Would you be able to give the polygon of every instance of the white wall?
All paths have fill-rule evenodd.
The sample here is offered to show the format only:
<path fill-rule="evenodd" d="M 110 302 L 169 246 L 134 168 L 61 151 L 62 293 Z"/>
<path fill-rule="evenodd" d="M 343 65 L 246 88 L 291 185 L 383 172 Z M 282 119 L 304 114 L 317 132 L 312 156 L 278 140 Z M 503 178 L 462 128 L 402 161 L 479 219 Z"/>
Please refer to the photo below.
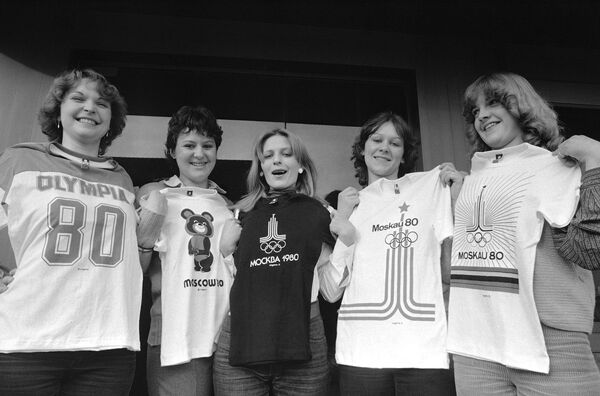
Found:
<path fill-rule="evenodd" d="M 317 168 L 318 177 L 317 186 L 317 195 L 324 196 L 333 189 L 342 189 L 350 185 L 359 187 L 354 175 L 354 169 L 350 160 L 353 141 L 360 128 L 320 125 L 296 124 L 287 123 L 265 122 L 235 120 L 218 120 L 224 132 L 222 145 L 218 153 L 218 158 L 234 160 L 251 160 L 251 150 L 257 136 L 263 132 L 277 128 L 285 128 L 297 134 L 305 144 Z M 128 116 L 127 125 L 122 135 L 109 150 L 110 155 L 118 157 L 129 157 L 150 158 L 163 157 L 164 144 L 169 117 Z"/>
<path fill-rule="evenodd" d="M 94 17 L 70 20 L 68 25 L 60 23 L 53 28 L 67 30 L 56 33 L 65 40 L 49 43 L 57 49 L 39 48 L 40 51 L 57 53 L 55 74 L 66 66 L 69 49 L 80 49 L 122 51 L 145 53 L 187 53 L 197 55 L 344 64 L 411 69 L 417 70 L 417 93 L 424 168 L 428 169 L 444 161 L 455 161 L 462 168 L 467 167 L 466 149 L 460 112 L 460 87 L 465 87 L 470 75 L 456 60 L 468 59 L 456 44 L 442 40 L 432 40 L 392 33 L 320 28 L 234 21 L 216 21 L 188 18 L 161 17 L 151 15 L 115 14 L 98 12 Z M 340 165 L 331 153 L 349 152 L 350 148 L 339 149 L 343 143 L 328 137 L 326 147 L 315 135 L 307 132 L 306 145 L 326 149 L 327 157 L 315 160 L 321 163 L 323 186 L 330 184 L 336 177 L 326 175 L 333 170 L 340 171 Z M 39 104 L 48 86 L 49 75 L 31 79 L 28 85 L 20 88 L 21 95 L 14 104 L 9 97 L 0 98 L 0 108 L 4 109 L 31 101 Z M 13 116 L 10 131 L 4 125 L 2 132 L 11 134 L 11 138 L 0 141 L 0 150 L 18 140 L 28 140 L 14 134 L 13 127 L 17 125 L 30 131 L 37 129 L 34 119 L 18 114 Z M 36 75 L 37 71 L 15 70 L 0 64 L 0 83 L 12 82 L 14 75 L 20 73 Z M 330 136 L 352 142 L 355 132 L 349 131 L 352 136 L 346 136 L 339 130 L 317 137 Z M 33 34 L 25 29 L 14 34 L 25 41 Z M 344 158 L 341 167 L 352 169 L 349 159 Z M 145 144 L 157 145 L 153 138 L 144 140 Z M 234 155 L 243 156 L 247 148 L 241 147 L 242 151 Z M 110 21 L 110 29 L 106 29 L 106 21 Z M 83 31 L 87 34 L 68 34 Z M 132 116 L 129 123 L 136 122 Z M 63 66 L 59 66 L 62 55 Z"/>
<path fill-rule="evenodd" d="M 0 54 L 0 150 L 17 142 L 43 139 L 36 121 L 37 112 L 54 75 L 67 66 L 70 50 L 79 49 L 141 53 L 179 54 L 358 65 L 416 70 L 417 96 L 424 169 L 429 169 L 442 162 L 454 161 L 459 169 L 468 169 L 467 147 L 461 113 L 461 97 L 463 89 L 480 74 L 497 68 L 510 70 L 523 74 L 550 95 L 549 99 L 561 98 L 576 103 L 583 97 L 596 104 L 600 79 L 595 72 L 600 69 L 600 54 L 589 50 L 538 48 L 508 45 L 490 48 L 488 44 L 472 38 L 410 36 L 397 33 L 349 30 L 222 20 L 216 21 L 193 18 L 130 14 L 117 14 L 96 11 L 94 15 L 61 23 L 39 16 L 40 29 L 56 29 L 49 42 L 37 40 L 37 32 L 29 29 L 32 24 L 14 26 L 12 40 L 19 40 L 8 47 L 10 54 Z M 327 191 L 354 182 L 349 150 L 356 131 L 352 129 L 318 126 L 287 126 L 301 135 L 314 154 L 320 173 L 319 191 Z M 112 155 L 138 155 L 145 152 L 162 157 L 162 146 L 166 129 L 166 119 L 139 118 L 132 114 L 124 134 L 108 152 Z M 250 144 L 255 134 L 262 131 L 262 125 L 242 121 L 222 120 L 225 131 L 225 142 L 220 154 L 224 158 L 247 158 Z M 23 64 L 16 58 L 30 60 Z M 573 83 L 580 90 L 573 93 Z"/>
<path fill-rule="evenodd" d="M 27 141 L 38 141 L 44 138 L 37 122 L 37 115 L 45 96 L 52 81 L 52 77 L 36 71 L 0 53 L 0 151 L 14 144 Z"/>

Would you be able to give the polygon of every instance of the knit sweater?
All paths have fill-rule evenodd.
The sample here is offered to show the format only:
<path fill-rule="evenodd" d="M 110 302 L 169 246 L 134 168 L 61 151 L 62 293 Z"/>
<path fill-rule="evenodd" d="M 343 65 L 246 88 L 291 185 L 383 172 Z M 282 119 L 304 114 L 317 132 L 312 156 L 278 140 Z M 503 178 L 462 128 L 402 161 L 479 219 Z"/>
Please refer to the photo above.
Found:
<path fill-rule="evenodd" d="M 560 229 L 550 228 L 546 222 L 540 241 L 537 246 L 534 279 L 534 296 L 540 320 L 545 325 L 563 330 L 591 333 L 593 325 L 593 313 L 595 301 L 594 283 L 591 271 L 584 269 L 600 263 L 600 167 L 586 171 L 582 178 L 579 204 L 576 212 L 568 227 Z"/>

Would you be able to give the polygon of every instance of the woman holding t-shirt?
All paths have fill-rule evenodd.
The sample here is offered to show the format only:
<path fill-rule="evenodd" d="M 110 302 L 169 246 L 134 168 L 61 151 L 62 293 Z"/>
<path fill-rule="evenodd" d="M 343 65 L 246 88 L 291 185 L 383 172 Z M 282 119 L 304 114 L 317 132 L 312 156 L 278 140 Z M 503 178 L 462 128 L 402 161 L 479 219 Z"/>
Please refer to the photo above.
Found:
<path fill-rule="evenodd" d="M 242 230 L 235 256 L 236 275 L 230 296 L 231 316 L 224 322 L 215 357 L 214 378 L 216 395 L 249 395 L 288 394 L 325 395 L 328 383 L 328 370 L 326 346 L 322 321 L 319 313 L 317 297 L 319 287 L 317 268 L 327 261 L 333 241 L 329 229 L 330 215 L 321 202 L 313 198 L 315 189 L 315 169 L 305 147 L 297 136 L 283 129 L 276 129 L 260 136 L 254 148 L 252 164 L 248 178 L 249 193 L 236 205 L 244 214 L 241 221 Z"/>
<path fill-rule="evenodd" d="M 221 324 L 229 309 L 229 292 L 233 279 L 232 250 L 225 241 L 239 233 L 239 226 L 235 223 L 222 189 L 209 178 L 217 162 L 218 149 L 222 141 L 222 130 L 211 111 L 203 106 L 181 106 L 169 120 L 165 149 L 166 158 L 177 173 L 168 179 L 144 185 L 137 194 L 141 205 L 138 237 L 142 266 L 147 269 L 152 293 L 151 321 L 147 353 L 147 375 L 148 389 L 150 396 L 179 395 L 211 395 L 213 390 L 212 381 L 213 356 Z"/>
<path fill-rule="evenodd" d="M 448 395 L 454 393 L 453 373 L 449 369 L 449 359 L 446 349 L 446 314 L 443 283 L 449 284 L 449 238 L 452 232 L 451 192 L 441 182 L 439 168 L 424 172 L 412 172 L 418 153 L 417 142 L 405 120 L 389 111 L 375 115 L 363 125 L 353 147 L 353 158 L 359 181 L 364 187 L 360 192 L 349 186 L 338 196 L 338 209 L 331 223 L 331 229 L 338 237 L 329 265 L 321 269 L 322 293 L 327 300 L 334 301 L 344 294 L 338 316 L 338 331 L 336 345 L 336 360 L 339 365 L 341 395 L 370 395 L 411 394 Z"/>
<path fill-rule="evenodd" d="M 7 149 L 0 157 L 0 239 L 10 238 L 9 243 L 0 243 L 11 248 L 13 252 L 2 252 L 3 257 L 14 255 L 18 270 L 0 299 L 0 395 L 60 394 L 96 394 L 129 395 L 135 371 L 135 351 L 139 349 L 139 315 L 142 287 L 142 274 L 136 244 L 136 215 L 134 207 L 134 189 L 130 178 L 122 167 L 104 154 L 109 146 L 124 130 L 126 118 L 126 104 L 118 89 L 99 73 L 89 69 L 66 71 L 55 79 L 39 113 L 41 129 L 51 142 L 19 144 Z"/>
<path fill-rule="evenodd" d="M 560 258 L 559 250 L 575 263 L 589 263 L 598 260 L 598 226 L 594 237 L 593 228 L 599 222 L 598 175 L 599 155 L 598 142 L 582 137 L 572 138 L 562 144 L 556 114 L 523 77 L 508 73 L 481 76 L 466 89 L 464 113 L 474 153 L 470 175 L 466 177 L 456 205 L 451 274 L 448 349 L 454 356 L 456 383 L 459 394 L 472 395 L 561 394 L 600 395 L 600 376 L 590 349 L 588 335 L 592 328 L 594 291 L 592 273 Z M 581 173 L 578 166 L 558 158 L 562 156 L 571 156 L 581 161 L 586 171 L 581 188 L 581 203 L 575 219 L 571 221 L 577 207 Z M 568 238 L 552 238 L 563 236 L 551 227 L 566 227 Z M 582 250 L 578 242 L 591 242 L 596 237 L 596 245 L 587 243 L 589 250 Z M 582 216 L 587 221 L 590 227 L 582 227 Z M 558 148 L 559 155 L 551 154 Z"/>

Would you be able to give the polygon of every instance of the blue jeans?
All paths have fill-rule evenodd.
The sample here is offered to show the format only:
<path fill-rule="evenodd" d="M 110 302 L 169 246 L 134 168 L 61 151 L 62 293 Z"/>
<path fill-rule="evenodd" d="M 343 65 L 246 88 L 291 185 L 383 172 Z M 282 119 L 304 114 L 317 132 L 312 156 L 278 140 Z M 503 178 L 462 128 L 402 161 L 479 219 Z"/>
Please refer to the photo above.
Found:
<path fill-rule="evenodd" d="M 0 353 L 0 395 L 23 396 L 28 395 L 104 395 L 108 396 L 123 395 L 128 395 L 133 381 L 135 370 L 135 353 L 124 349 L 115 350 L 95 351 L 41 352 L 27 353 Z"/>
<path fill-rule="evenodd" d="M 378 369 L 339 365 L 340 381 L 340 395 L 364 395 L 375 396 L 402 395 L 445 396 L 456 395 L 453 374 L 453 370 L 443 369 L 390 368 L 384 369 Z"/>
<path fill-rule="evenodd" d="M 596 396 L 600 395 L 600 374 L 591 351 L 588 337 L 586 333 L 559 330 L 542 325 L 543 332 L 550 365 L 548 374 L 541 373 L 511 368 L 501 364 L 458 355 L 454 356 L 457 389 L 459 394 L 468 396 L 499 395 L 513 396 L 520 395 L 561 395 Z"/>
<path fill-rule="evenodd" d="M 292 395 L 326 395 L 328 384 L 328 369 L 326 340 L 324 334 L 323 324 L 320 315 L 311 319 L 310 328 L 310 347 L 312 358 L 309 362 L 272 364 L 258 366 L 253 368 L 241 367 L 232 367 L 229 363 L 230 329 L 230 318 L 226 318 L 223 324 L 215 356 L 213 377 L 214 379 L 215 395 L 232 396 Z"/>
<path fill-rule="evenodd" d="M 182 395 L 191 396 L 205 396 L 212 395 L 213 388 L 212 379 L 212 375 L 213 357 L 197 358 L 187 363 L 171 366 L 166 366 L 162 367 L 160 363 L 160 353 L 161 349 L 160 345 L 154 346 L 148 345 L 147 352 L 147 376 L 148 392 L 150 396 L 167 396 L 171 395 L 176 396 Z"/>

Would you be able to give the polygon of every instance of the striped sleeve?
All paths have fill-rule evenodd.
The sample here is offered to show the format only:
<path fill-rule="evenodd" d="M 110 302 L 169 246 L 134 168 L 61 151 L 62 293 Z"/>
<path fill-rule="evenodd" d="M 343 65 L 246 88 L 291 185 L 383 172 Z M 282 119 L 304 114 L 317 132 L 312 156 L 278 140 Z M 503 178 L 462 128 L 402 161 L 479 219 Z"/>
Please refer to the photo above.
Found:
<path fill-rule="evenodd" d="M 580 200 L 575 215 L 567 227 L 560 229 L 554 229 L 553 235 L 555 244 L 563 258 L 583 268 L 591 270 L 600 270 L 600 168 L 594 168 L 586 172 L 583 177 L 580 192 Z"/>

